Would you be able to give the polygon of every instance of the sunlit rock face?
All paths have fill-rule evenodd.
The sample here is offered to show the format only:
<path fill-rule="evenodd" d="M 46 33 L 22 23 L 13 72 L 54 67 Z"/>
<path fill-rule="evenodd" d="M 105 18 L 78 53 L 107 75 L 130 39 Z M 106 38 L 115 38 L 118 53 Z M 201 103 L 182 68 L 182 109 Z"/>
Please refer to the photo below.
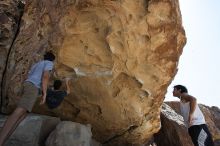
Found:
<path fill-rule="evenodd" d="M 71 93 L 57 110 L 53 111 L 55 115 L 59 116 L 63 118 L 82 123 L 90 123 L 92 126 L 92 132 L 95 139 L 107 145 L 119 145 L 140 144 L 146 142 L 160 127 L 160 108 L 167 88 L 176 73 L 178 60 L 186 40 L 182 25 L 180 12 L 178 2 L 173 0 L 161 0 L 157 1 L 139 0 L 71 0 L 31 0 L 26 5 L 24 15 L 23 15 L 19 34 L 10 53 L 5 80 L 4 89 L 4 98 L 9 100 L 9 104 L 6 108 L 10 110 L 19 98 L 19 92 L 21 88 L 21 84 L 24 80 L 31 65 L 42 58 L 45 50 L 52 50 L 56 55 L 55 67 L 52 78 L 58 78 L 62 79 L 66 77 L 72 78 L 71 83 Z M 48 114 L 52 114 L 45 106 L 41 107 L 36 105 L 33 112 Z"/>

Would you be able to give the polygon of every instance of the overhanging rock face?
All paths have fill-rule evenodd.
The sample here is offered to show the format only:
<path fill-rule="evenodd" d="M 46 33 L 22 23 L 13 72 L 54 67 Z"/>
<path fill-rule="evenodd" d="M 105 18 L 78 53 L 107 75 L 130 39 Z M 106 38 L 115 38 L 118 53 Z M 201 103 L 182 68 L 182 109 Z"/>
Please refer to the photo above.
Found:
<path fill-rule="evenodd" d="M 23 15 L 19 34 L 14 44 L 10 54 L 5 78 L 4 91 L 4 97 L 9 99 L 9 105 L 5 108 L 12 109 L 17 100 L 16 98 L 19 93 L 22 83 L 31 65 L 42 58 L 43 53 L 47 50 L 52 50 L 56 55 L 55 69 L 53 74 L 53 78 L 61 78 L 68 77 L 72 78 L 71 83 L 71 94 L 65 100 L 55 113 L 63 118 L 82 123 L 90 123 L 92 126 L 92 131 L 95 139 L 107 145 L 120 145 L 139 144 L 148 140 L 152 134 L 158 131 L 160 127 L 160 108 L 167 88 L 176 73 L 177 69 L 178 60 L 186 41 L 184 31 L 182 27 L 181 16 L 177 0 L 161 0 L 157 1 L 139 0 L 77 0 L 73 1 L 55 0 L 33 0 L 26 4 L 24 15 Z M 38 104 L 33 112 L 48 114 L 46 107 L 38 107 Z"/>

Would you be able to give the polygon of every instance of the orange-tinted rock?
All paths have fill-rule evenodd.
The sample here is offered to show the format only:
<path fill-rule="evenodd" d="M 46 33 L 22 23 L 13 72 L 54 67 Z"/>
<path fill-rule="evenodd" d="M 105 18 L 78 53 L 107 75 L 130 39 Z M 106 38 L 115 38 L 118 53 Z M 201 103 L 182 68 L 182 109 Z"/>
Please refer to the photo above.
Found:
<path fill-rule="evenodd" d="M 163 101 L 166 90 L 176 73 L 178 60 L 186 40 L 182 26 L 180 10 L 177 1 L 169 0 L 150 1 L 140 0 L 135 1 L 127 0 L 122 1 L 116 0 L 82 0 L 78 1 L 50 0 L 32 0 L 27 3 L 20 28 L 20 32 L 15 42 L 9 57 L 4 87 L 4 98 L 8 97 L 9 104 L 6 108 L 11 111 L 17 101 L 22 82 L 23 82 L 31 65 L 42 58 L 45 50 L 51 50 L 56 54 L 55 71 L 52 78 L 61 78 L 68 77 L 72 78 L 71 83 L 71 93 L 57 110 L 53 111 L 54 114 L 63 118 L 81 123 L 91 123 L 94 137 L 99 141 L 108 145 L 115 143 L 119 145 L 128 144 L 141 144 L 148 140 L 160 127 L 160 107 Z M 45 107 L 40 107 L 36 105 L 34 112 L 48 114 L 52 113 Z"/>

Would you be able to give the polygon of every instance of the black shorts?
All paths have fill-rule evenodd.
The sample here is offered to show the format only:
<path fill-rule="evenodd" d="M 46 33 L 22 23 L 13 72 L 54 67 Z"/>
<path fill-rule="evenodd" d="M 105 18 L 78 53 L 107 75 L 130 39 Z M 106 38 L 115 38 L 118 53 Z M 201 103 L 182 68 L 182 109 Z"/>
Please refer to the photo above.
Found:
<path fill-rule="evenodd" d="M 211 134 L 208 129 L 208 128 L 206 124 L 203 124 L 199 125 L 195 125 L 191 126 L 188 130 L 188 132 L 195 146 L 214 146 L 214 144 Z"/>

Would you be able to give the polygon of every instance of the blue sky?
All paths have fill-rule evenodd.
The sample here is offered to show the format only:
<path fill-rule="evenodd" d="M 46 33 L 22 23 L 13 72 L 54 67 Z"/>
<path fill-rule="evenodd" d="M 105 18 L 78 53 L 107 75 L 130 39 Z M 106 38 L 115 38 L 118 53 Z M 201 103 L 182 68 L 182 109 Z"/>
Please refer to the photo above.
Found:
<path fill-rule="evenodd" d="M 217 106 L 220 108 L 220 90 L 220 0 L 179 0 L 181 12 L 182 16 L 183 26 L 185 30 L 187 39 L 187 43 L 183 49 L 183 53 L 180 58 L 178 68 L 179 68 L 178 72 L 173 81 L 169 87 L 166 96 L 166 101 L 175 100 L 179 100 L 172 96 L 173 85 L 180 84 L 187 86 L 189 94 L 197 98 L 197 102 L 210 106 Z"/>

